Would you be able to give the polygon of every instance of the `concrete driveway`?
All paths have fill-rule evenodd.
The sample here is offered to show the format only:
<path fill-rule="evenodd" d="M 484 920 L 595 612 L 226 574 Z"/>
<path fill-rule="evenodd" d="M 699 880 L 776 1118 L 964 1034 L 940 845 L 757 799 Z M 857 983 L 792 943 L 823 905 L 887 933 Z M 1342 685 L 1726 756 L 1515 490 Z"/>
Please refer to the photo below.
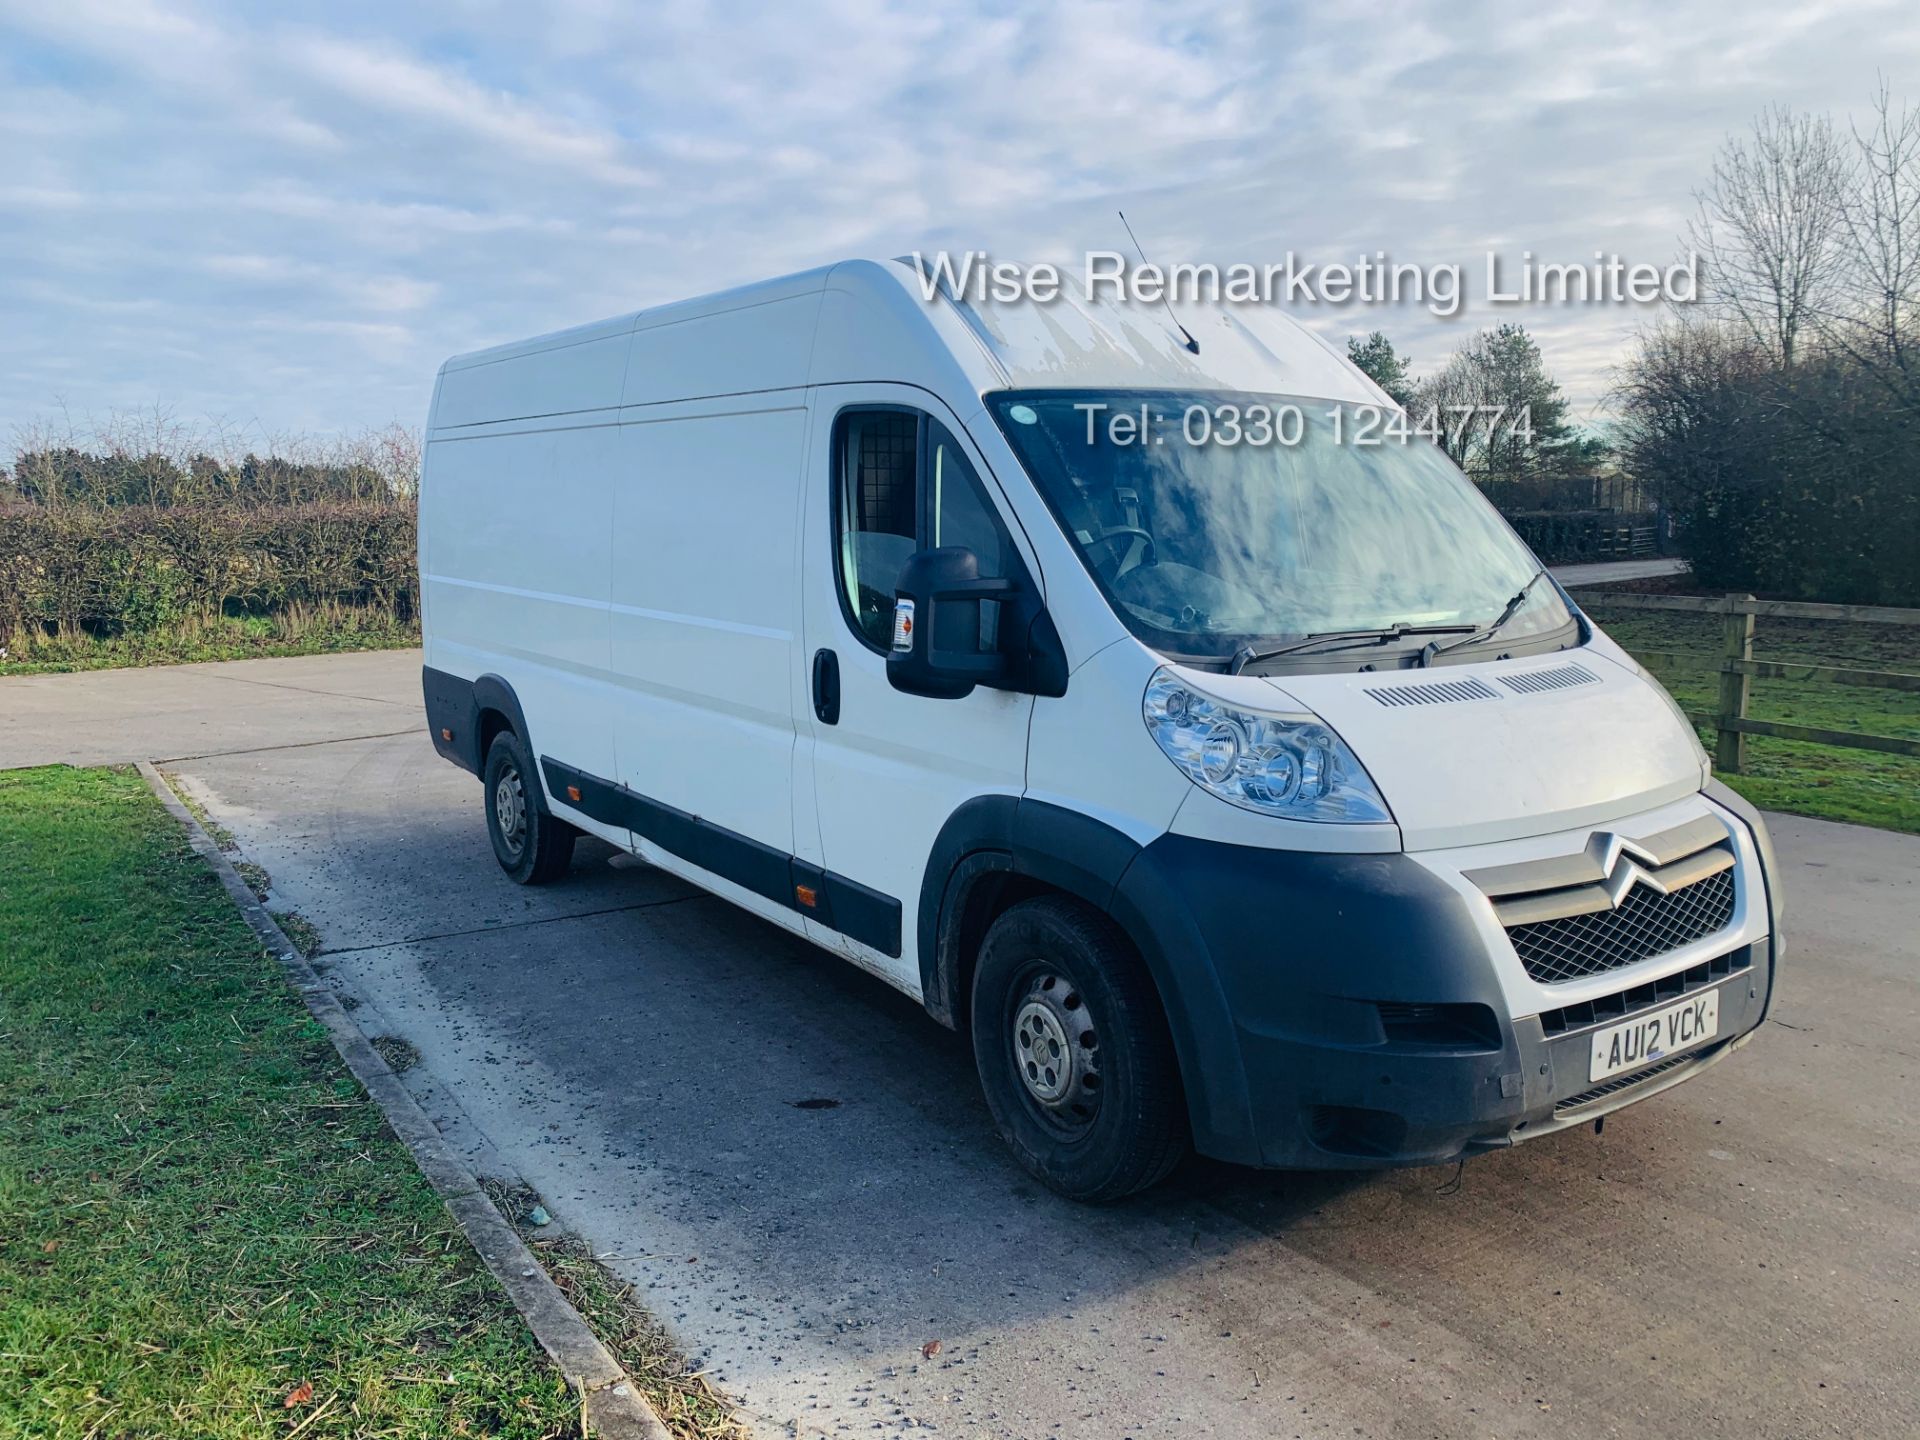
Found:
<path fill-rule="evenodd" d="M 424 732 L 418 649 L 0 678 L 0 768 L 53 763 L 89 765 L 143 758 L 159 760 L 249 749 L 279 749 L 355 736 Z"/>
<path fill-rule="evenodd" d="M 404 1035 L 424 1057 L 408 1079 L 477 1166 L 522 1175 L 625 1276 L 770 1434 L 1053 1436 L 1904 1436 L 1920 1433 L 1920 1135 L 1920 838 L 1776 816 L 1794 945 L 1775 1020 L 1750 1048 L 1695 1081 L 1608 1121 L 1452 1169 L 1360 1177 L 1260 1174 L 1194 1161 L 1161 1190 L 1114 1210 L 1086 1210 L 1052 1198 L 1010 1164 L 992 1134 L 965 1046 L 876 980 L 598 844 L 582 845 L 569 880 L 544 892 L 515 889 L 493 866 L 475 781 L 435 758 L 417 715 L 417 653 L 0 682 L 0 763 L 190 754 L 170 765 L 274 878 L 274 906 L 297 909 L 321 928 L 326 968 L 368 1033 Z"/>

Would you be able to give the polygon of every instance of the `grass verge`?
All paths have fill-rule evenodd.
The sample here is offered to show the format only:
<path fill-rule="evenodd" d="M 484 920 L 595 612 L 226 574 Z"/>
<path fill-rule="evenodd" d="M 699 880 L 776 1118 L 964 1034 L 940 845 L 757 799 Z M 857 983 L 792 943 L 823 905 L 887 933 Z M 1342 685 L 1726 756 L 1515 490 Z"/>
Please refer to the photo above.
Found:
<path fill-rule="evenodd" d="M 496 1179 L 482 1179 L 482 1186 L 501 1213 L 508 1218 L 565 1297 L 588 1321 L 675 1435 L 703 1440 L 742 1440 L 745 1435 L 734 1406 L 691 1366 L 665 1329 L 640 1302 L 634 1291 L 600 1264 L 584 1241 L 565 1233 L 556 1235 L 532 1219 L 539 1197 L 528 1187 Z"/>
<path fill-rule="evenodd" d="M 272 909 L 269 913 L 282 932 L 295 946 L 303 957 L 312 958 L 321 947 L 321 934 L 315 925 L 297 912 Z"/>
<path fill-rule="evenodd" d="M 53 769 L 0 773 L 0 1434 L 102 1440 L 123 1436 L 555 1436 L 579 1434 L 578 1405 L 381 1118 L 166 813 L 133 772 Z"/>
<path fill-rule="evenodd" d="M 0 676 L 384 649 L 412 647 L 421 643 L 418 624 L 400 620 L 385 609 L 332 606 L 291 609 L 269 615 L 227 616 L 187 620 L 158 631 L 100 637 L 81 631 L 55 635 L 22 630 L 0 640 Z"/>
<path fill-rule="evenodd" d="M 1920 759 L 1750 735 L 1746 773 L 1718 777 L 1762 807 L 1920 834 Z M 1698 715 L 1716 710 L 1723 619 L 1719 616 L 1609 609 L 1603 588 L 1574 592 L 1609 634 L 1660 678 L 1683 708 Z M 1920 738 L 1920 693 L 1842 685 L 1828 681 L 1755 678 L 1748 712 L 1755 718 L 1897 737 Z M 1902 626 L 1761 618 L 1756 622 L 1755 659 L 1920 674 L 1920 630 Z M 1715 734 L 1702 726 L 1702 742 L 1712 751 Z"/>

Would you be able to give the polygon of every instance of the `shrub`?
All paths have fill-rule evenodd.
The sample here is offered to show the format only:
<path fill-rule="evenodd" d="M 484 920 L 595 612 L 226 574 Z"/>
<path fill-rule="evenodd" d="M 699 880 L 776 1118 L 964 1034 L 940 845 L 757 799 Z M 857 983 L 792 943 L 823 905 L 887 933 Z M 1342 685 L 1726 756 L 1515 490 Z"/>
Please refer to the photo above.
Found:
<path fill-rule="evenodd" d="M 1673 324 L 1643 336 L 1622 384 L 1625 453 L 1631 468 L 1675 511 L 1683 549 L 1702 587 L 1844 603 L 1920 605 L 1920 478 L 1913 461 L 1913 431 L 1920 414 L 1868 367 L 1847 356 L 1808 347 L 1790 368 L 1723 326 Z"/>
<path fill-rule="evenodd" d="M 229 613 L 270 614 L 293 608 L 367 608 L 405 623 L 416 613 L 415 518 L 410 501 L 314 501 L 276 506 L 180 505 L 166 507 L 22 506 L 0 511 L 0 632 L 144 634 Z"/>

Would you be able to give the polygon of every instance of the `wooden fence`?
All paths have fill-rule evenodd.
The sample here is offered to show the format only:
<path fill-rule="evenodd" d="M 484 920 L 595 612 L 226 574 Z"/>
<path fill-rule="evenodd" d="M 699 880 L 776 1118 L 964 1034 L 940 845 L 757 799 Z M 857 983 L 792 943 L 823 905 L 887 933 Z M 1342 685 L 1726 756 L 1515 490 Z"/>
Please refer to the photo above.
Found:
<path fill-rule="evenodd" d="M 1584 512 L 1512 511 L 1502 512 L 1534 552 L 1553 564 L 1628 559 L 1654 555 L 1658 552 L 1657 529 L 1652 516 Z"/>
<path fill-rule="evenodd" d="M 1717 711 L 1713 714 L 1688 717 L 1718 730 L 1714 766 L 1723 773 L 1742 773 L 1746 761 L 1746 736 L 1756 734 L 1791 740 L 1920 757 L 1920 740 L 1843 731 L 1751 718 L 1748 713 L 1752 680 L 1757 677 L 1820 681 L 1920 693 L 1920 675 L 1905 673 L 1753 659 L 1755 622 L 1757 616 L 1913 626 L 1920 626 L 1920 609 L 1757 600 L 1751 594 L 1728 594 L 1724 599 L 1595 591 L 1589 603 L 1617 609 L 1715 614 L 1724 616 Z M 1691 651 L 1641 650 L 1636 654 L 1681 659 L 1715 658 Z"/>

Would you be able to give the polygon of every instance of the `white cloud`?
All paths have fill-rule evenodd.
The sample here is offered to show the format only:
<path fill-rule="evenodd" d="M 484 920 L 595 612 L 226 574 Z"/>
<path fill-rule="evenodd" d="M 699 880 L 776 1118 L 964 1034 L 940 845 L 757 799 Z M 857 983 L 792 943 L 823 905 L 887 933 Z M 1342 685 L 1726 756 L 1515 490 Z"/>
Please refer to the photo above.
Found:
<path fill-rule="evenodd" d="M 577 171 L 586 178 L 626 186 L 648 185 L 655 177 L 624 157 L 625 146 L 616 135 L 567 123 L 510 94 L 491 91 L 458 74 L 388 51 L 317 35 L 292 34 L 283 42 L 291 65 L 360 104 L 445 127 L 482 144 L 500 147 L 531 161 Z"/>
<path fill-rule="evenodd" d="M 0 0 L 0 386 L 0 436 L 63 396 L 91 408 L 165 400 L 184 412 L 256 414 L 273 429 L 345 427 L 421 415 L 437 360 L 458 350 L 853 254 L 965 245 L 1054 258 L 1124 242 L 1112 211 L 1124 206 L 1156 259 L 1277 260 L 1288 250 L 1331 260 L 1384 248 L 1397 259 L 1478 265 L 1487 244 L 1578 260 L 1597 247 L 1664 261 L 1720 138 L 1772 102 L 1840 111 L 1861 103 L 1875 75 L 1920 75 L 1920 18 L 1909 3 L 1758 4 L 1703 13 L 1649 0 L 1589 0 L 1526 13 L 1470 2 L 1445 11 L 1397 0 L 1325 20 L 1245 0 L 929 3 L 847 0 L 749 10 L 702 0 L 640 13 L 616 0 L 466 0 L 453 11 L 364 0 L 298 0 L 268 9 L 230 0 Z M 1526 312 L 1569 391 L 1591 403 L 1636 318 L 1629 311 Z M 1463 331 L 1418 312 L 1344 310 L 1307 316 L 1332 338 L 1381 325 L 1427 366 L 1438 362 Z"/>

